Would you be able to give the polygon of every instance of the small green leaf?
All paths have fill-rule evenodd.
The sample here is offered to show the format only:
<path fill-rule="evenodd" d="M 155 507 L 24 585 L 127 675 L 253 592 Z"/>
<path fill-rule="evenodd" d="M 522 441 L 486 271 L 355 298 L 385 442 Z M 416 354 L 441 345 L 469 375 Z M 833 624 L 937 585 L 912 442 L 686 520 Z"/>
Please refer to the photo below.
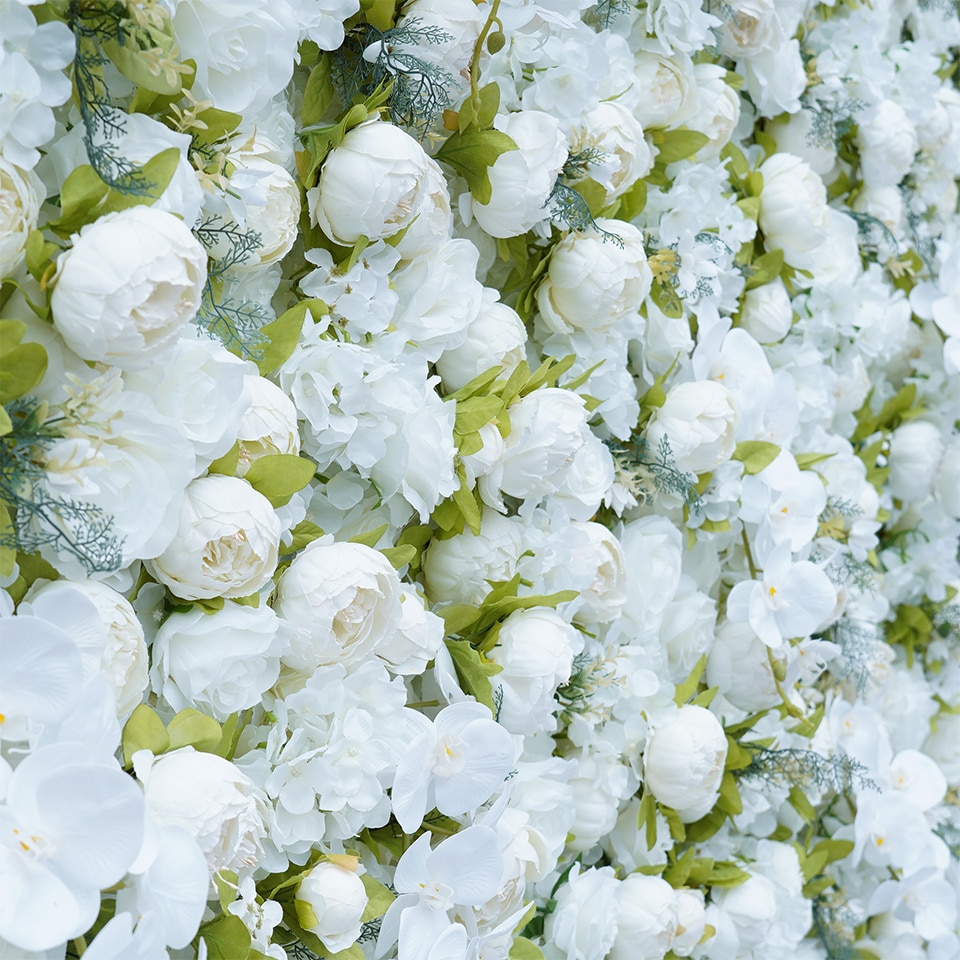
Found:
<path fill-rule="evenodd" d="M 267 376 L 283 364 L 293 352 L 298 342 L 308 310 L 314 320 L 328 313 L 328 306 L 320 299 L 308 299 L 300 302 L 285 312 L 276 320 L 260 328 L 259 334 L 266 338 L 260 357 L 256 362 L 261 376 Z"/>
<path fill-rule="evenodd" d="M 658 149 L 657 161 L 664 165 L 676 162 L 691 156 L 707 143 L 710 139 L 706 134 L 681 128 L 673 130 L 653 130 L 652 135 L 653 143 Z"/>
<path fill-rule="evenodd" d="M 301 109 L 301 121 L 303 125 L 311 125 L 319 123 L 336 98 L 336 94 L 331 77 L 331 58 L 324 53 L 319 59 L 308 78 L 304 91 Z"/>
<path fill-rule="evenodd" d="M 502 154 L 518 149 L 517 145 L 508 135 L 496 130 L 470 127 L 462 132 L 456 131 L 445 141 L 436 155 L 436 159 L 445 162 L 456 170 L 464 177 L 475 200 L 482 204 L 489 203 L 492 197 L 492 190 L 487 171 Z"/>
<path fill-rule="evenodd" d="M 177 713 L 168 724 L 167 729 L 171 750 L 190 745 L 201 752 L 215 752 L 221 743 L 222 735 L 222 728 L 216 720 L 192 708 L 187 708 Z"/>
<path fill-rule="evenodd" d="M 638 813 L 638 830 L 642 825 L 645 830 L 645 838 L 648 851 L 652 850 L 657 840 L 657 808 L 655 799 L 651 793 L 645 791 L 640 802 Z"/>
<path fill-rule="evenodd" d="M 0 404 L 4 404 L 25 394 L 31 390 L 42 380 L 47 368 L 48 358 L 45 348 L 41 344 L 33 342 L 20 343 L 28 328 L 20 320 L 1 320 L 0 325 Z"/>
<path fill-rule="evenodd" d="M 721 810 L 733 816 L 741 813 L 743 808 L 736 779 L 731 771 L 725 771 L 721 782 L 718 805 Z"/>
<path fill-rule="evenodd" d="M 816 811 L 798 786 L 794 785 L 789 791 L 788 800 L 791 805 L 802 818 L 807 822 L 811 822 L 816 819 Z"/>
<path fill-rule="evenodd" d="M 779 276 L 784 262 L 782 250 L 775 249 L 754 260 L 746 277 L 745 290 L 749 290 L 769 283 Z"/>
<path fill-rule="evenodd" d="M 377 544 L 389 528 L 389 524 L 383 524 L 370 531 L 357 534 L 349 539 L 349 542 L 361 544 L 368 547 L 375 548 Z"/>
<path fill-rule="evenodd" d="M 298 552 L 303 549 L 310 543 L 324 535 L 324 531 L 319 526 L 308 520 L 303 520 L 293 528 L 291 532 L 293 536 L 292 544 L 287 551 L 291 553 Z"/>
<path fill-rule="evenodd" d="M 400 570 L 411 561 L 417 554 L 417 549 L 413 545 L 407 544 L 384 548 L 380 551 L 387 559 L 395 569 Z"/>
<path fill-rule="evenodd" d="M 707 663 L 707 657 L 704 653 L 699 659 L 686 679 L 675 688 L 674 701 L 678 707 L 687 704 L 696 692 Z"/>
<path fill-rule="evenodd" d="M 639 180 L 619 198 L 619 205 L 615 213 L 616 218 L 629 222 L 641 213 L 645 207 L 647 200 L 647 185 L 645 180 Z"/>
<path fill-rule="evenodd" d="M 229 904 L 234 902 L 237 898 L 238 892 L 238 876 L 236 872 L 229 870 L 223 869 L 217 871 L 214 875 L 213 879 L 218 893 L 218 899 L 220 904 L 221 910 L 226 911 Z"/>
<path fill-rule="evenodd" d="M 497 416 L 503 407 L 503 402 L 498 396 L 476 396 L 457 402 L 456 410 L 455 431 L 463 435 L 478 431 Z"/>
<path fill-rule="evenodd" d="M 366 923 L 384 915 L 395 898 L 388 888 L 369 874 L 363 874 L 360 878 L 364 886 L 368 899 L 366 906 L 361 917 L 361 922 Z"/>
<path fill-rule="evenodd" d="M 485 658 L 466 641 L 446 639 L 445 644 L 453 660 L 461 687 L 465 692 L 474 696 L 477 701 L 487 706 L 493 715 L 495 711 L 492 694 L 492 688 L 489 678 L 503 670 L 500 665 Z"/>
<path fill-rule="evenodd" d="M 132 758 L 135 753 L 143 748 L 149 750 L 155 755 L 160 755 L 170 748 L 170 738 L 162 721 L 155 711 L 144 703 L 135 708 L 122 729 L 122 748 L 125 767 L 129 769 L 132 765 Z"/>
<path fill-rule="evenodd" d="M 239 462 L 240 446 L 239 441 L 236 441 L 230 449 L 224 454 L 212 462 L 208 468 L 208 474 L 212 474 L 224 475 L 232 477 L 236 475 L 237 467 Z"/>
<path fill-rule="evenodd" d="M 833 457 L 836 453 L 827 453 L 823 454 L 813 453 L 802 453 L 795 455 L 795 459 L 798 466 L 801 470 L 808 470 L 817 464 Z"/>
<path fill-rule="evenodd" d="M 222 914 L 201 925 L 194 943 L 198 945 L 201 939 L 206 943 L 208 960 L 247 960 L 251 945 L 251 935 L 243 921 L 237 916 L 230 914 Z"/>
<path fill-rule="evenodd" d="M 755 222 L 757 222 L 759 215 L 761 202 L 759 196 L 750 196 L 737 201 L 735 205 L 740 208 L 746 218 Z"/>
<path fill-rule="evenodd" d="M 196 131 L 195 135 L 198 146 L 206 146 L 217 142 L 223 139 L 233 132 L 243 119 L 240 114 L 212 107 L 208 107 L 197 115 L 197 119 L 206 125 L 206 129 Z"/>
<path fill-rule="evenodd" d="M 695 848 L 689 847 L 678 860 L 667 867 L 663 874 L 663 879 L 676 889 L 684 886 L 687 882 L 694 865 L 695 857 Z"/>
<path fill-rule="evenodd" d="M 765 441 L 744 441 L 737 444 L 730 458 L 743 464 L 745 474 L 750 475 L 757 474 L 771 464 L 780 452 L 781 448 L 776 444 Z"/>
<path fill-rule="evenodd" d="M 525 937 L 515 937 L 508 956 L 508 960 L 544 960 L 544 955 L 541 948 Z"/>
<path fill-rule="evenodd" d="M 298 921 L 303 928 L 310 930 L 318 927 L 320 923 L 319 918 L 313 908 L 312 905 L 298 897 L 295 900 L 295 908 Z"/>
<path fill-rule="evenodd" d="M 707 879 L 706 883 L 713 887 L 730 888 L 740 885 L 750 878 L 751 874 L 730 861 L 719 861 L 714 864 Z"/>
<path fill-rule="evenodd" d="M 453 495 L 453 499 L 466 525 L 475 536 L 480 534 L 482 515 L 477 495 L 467 485 L 465 477 L 461 477 L 460 485 Z"/>
<path fill-rule="evenodd" d="M 14 546 L 16 531 L 8 509 L 4 503 L 0 502 L 0 543 L 4 544 L 0 548 L 0 576 L 8 578 L 12 575 L 16 564 L 17 552 Z"/>
<path fill-rule="evenodd" d="M 51 264 L 53 256 L 61 249 L 54 243 L 45 241 L 41 230 L 35 229 L 29 234 L 25 250 L 27 270 L 38 282 Z"/>
<path fill-rule="evenodd" d="M 252 462 L 244 478 L 275 507 L 283 506 L 289 501 L 292 495 L 307 486 L 316 472 L 316 466 L 311 460 L 292 454 L 278 454 L 261 457 Z"/>

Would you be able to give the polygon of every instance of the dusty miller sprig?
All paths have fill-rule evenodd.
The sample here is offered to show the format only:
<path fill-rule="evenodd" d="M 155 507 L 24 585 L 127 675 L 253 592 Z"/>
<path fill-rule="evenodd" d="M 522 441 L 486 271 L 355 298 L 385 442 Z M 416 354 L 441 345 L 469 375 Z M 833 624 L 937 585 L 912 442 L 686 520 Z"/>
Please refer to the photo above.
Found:
<path fill-rule="evenodd" d="M 114 519 L 96 505 L 51 493 L 45 482 L 45 453 L 59 438 L 54 425 L 44 421 L 44 406 L 35 397 L 20 397 L 5 406 L 14 429 L 0 439 L 0 499 L 17 512 L 14 532 L 0 533 L 0 546 L 19 549 L 26 553 L 37 553 L 44 547 L 75 557 L 90 574 L 118 570 L 122 561 L 122 540 L 114 533 Z"/>

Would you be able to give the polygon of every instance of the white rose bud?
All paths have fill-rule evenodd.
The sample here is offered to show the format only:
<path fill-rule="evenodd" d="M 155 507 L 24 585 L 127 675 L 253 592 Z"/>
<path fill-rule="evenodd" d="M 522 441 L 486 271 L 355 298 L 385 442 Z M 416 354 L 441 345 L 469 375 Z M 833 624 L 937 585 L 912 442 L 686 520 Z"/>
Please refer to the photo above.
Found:
<path fill-rule="evenodd" d="M 423 564 L 424 580 L 429 598 L 436 603 L 452 602 L 478 605 L 491 589 L 487 581 L 507 581 L 514 575 L 519 558 L 524 549 L 520 533 L 521 523 L 503 516 L 491 510 L 484 510 L 479 534 L 475 535 L 468 529 L 448 539 L 433 539 L 424 556 Z"/>
<path fill-rule="evenodd" d="M 182 327 L 197 315 L 206 278 L 207 254 L 185 224 L 173 215 L 149 207 L 136 206 L 120 212 L 107 214 L 72 237 L 73 246 L 58 258 L 55 285 L 51 302 L 54 325 L 72 350 L 85 360 L 100 361 L 126 369 L 142 369 L 151 365 L 174 344 Z"/>
<path fill-rule="evenodd" d="M 652 152 L 645 138 L 643 128 L 627 107 L 617 101 L 604 101 L 586 114 L 573 133 L 570 153 L 576 153 L 588 148 L 599 150 L 605 158 L 591 166 L 591 177 L 606 188 L 606 202 L 611 202 L 648 174 L 653 166 Z"/>
<path fill-rule="evenodd" d="M 754 339 L 763 344 L 779 342 L 789 331 L 792 324 L 793 313 L 789 295 L 783 283 L 778 277 L 772 281 L 747 291 L 744 295 L 740 315 L 740 326 L 748 332 Z"/>
<path fill-rule="evenodd" d="M 33 170 L 23 170 L 10 162 L 0 155 L 0 278 L 11 277 L 23 261 L 27 239 L 31 231 L 35 228 L 40 208 L 46 193 L 43 183 Z"/>
<path fill-rule="evenodd" d="M 544 931 L 548 960 L 566 960 L 574 957 L 578 960 L 601 960 L 606 957 L 617 936 L 618 894 L 620 883 L 616 878 L 612 867 L 590 868 L 580 873 L 575 866 L 567 881 L 556 894 L 557 908 L 547 918 Z"/>
<path fill-rule="evenodd" d="M 663 960 L 675 937 L 678 920 L 678 905 L 675 890 L 661 877 L 633 873 L 628 875 L 620 885 L 619 896 L 618 933 L 612 950 L 608 955 L 608 960 Z"/>
<path fill-rule="evenodd" d="M 253 782 L 231 762 L 214 754 L 196 751 L 190 746 L 156 758 L 145 749 L 134 754 L 134 769 L 144 788 L 144 798 L 157 824 L 183 827 L 196 840 L 204 855 L 211 875 L 220 870 L 233 870 L 256 865 L 262 855 L 262 843 L 266 833 L 264 818 L 266 811 L 266 798 Z"/>
<path fill-rule="evenodd" d="M 259 704 L 263 693 L 273 685 L 280 673 L 280 657 L 289 635 L 289 629 L 268 606 L 250 607 L 227 602 L 221 610 L 208 613 L 196 608 L 184 613 L 172 613 L 159 628 L 152 646 L 152 685 L 176 711 L 191 707 L 222 721 L 231 714 Z"/>
<path fill-rule="evenodd" d="M 313 542 L 294 560 L 279 582 L 275 607 L 279 615 L 295 625 L 297 632 L 282 662 L 293 671 L 310 676 L 320 665 L 357 662 L 392 635 L 401 619 L 401 589 L 399 576 L 381 552 L 358 543 L 336 542 L 324 538 Z"/>
<path fill-rule="evenodd" d="M 943 437 L 940 430 L 935 424 L 925 420 L 916 419 L 907 421 L 895 429 L 890 438 L 890 446 L 888 458 L 890 470 L 889 485 L 893 495 L 905 503 L 915 503 L 925 500 L 930 494 L 945 448 Z"/>
<path fill-rule="evenodd" d="M 659 802 L 675 809 L 683 822 L 688 823 L 698 820 L 710 811 L 718 796 L 727 754 L 727 743 L 722 726 L 713 714 L 700 706 L 684 705 L 671 720 L 655 728 L 646 748 L 644 759 L 644 781 Z"/>
<path fill-rule="evenodd" d="M 678 469 L 699 475 L 712 470 L 729 459 L 735 447 L 739 418 L 734 400 L 729 390 L 716 381 L 695 381 L 678 384 L 671 388 L 664 403 L 658 410 L 647 431 L 647 442 L 651 450 L 658 450 L 663 437 L 667 438 Z"/>
<path fill-rule="evenodd" d="M 812 269 L 815 265 L 817 252 L 826 242 L 830 229 L 830 210 L 823 182 L 805 161 L 786 153 L 776 153 L 760 166 L 763 182 L 759 219 L 759 225 L 766 238 L 768 249 L 782 249 L 787 264 L 800 269 Z"/>
<path fill-rule="evenodd" d="M 295 901 L 298 919 L 307 931 L 317 936 L 328 950 L 334 953 L 345 950 L 357 940 L 361 931 L 361 917 L 367 904 L 368 899 L 363 882 L 357 873 L 332 862 L 321 862 L 303 877 L 298 887 Z"/>
<path fill-rule="evenodd" d="M 342 143 L 331 151 L 324 162 L 318 186 L 307 192 L 312 221 L 334 242 L 350 247 L 363 235 L 371 241 L 392 236 L 413 222 L 434 184 L 430 177 L 436 165 L 415 139 L 393 124 L 374 121 L 364 123 L 348 132 Z"/>
<path fill-rule="evenodd" d="M 697 92 L 693 63 L 690 57 L 681 53 L 675 53 L 669 57 L 663 54 L 643 51 L 636 55 L 635 68 L 638 89 L 644 92 L 634 112 L 643 129 L 678 127 L 692 116 L 696 108 Z"/>
<path fill-rule="evenodd" d="M 670 949 L 679 957 L 688 957 L 703 938 L 706 926 L 704 895 L 701 891 L 683 888 L 676 891 L 678 914 L 677 932 Z"/>
<path fill-rule="evenodd" d="M 916 130 L 901 106 L 890 100 L 881 100 L 862 117 L 858 117 L 857 142 L 860 153 L 861 172 L 864 183 L 870 187 L 897 186 L 909 171 L 919 146 Z"/>
<path fill-rule="evenodd" d="M 622 246 L 594 230 L 569 233 L 554 249 L 545 278 L 538 288 L 536 298 L 541 317 L 550 329 L 561 334 L 582 330 L 605 331 L 615 326 L 630 330 L 632 321 L 636 321 L 639 309 L 651 289 L 652 273 L 647 263 L 642 232 L 628 222 L 599 219 L 597 227 L 621 238 Z"/>
<path fill-rule="evenodd" d="M 493 366 L 502 366 L 501 376 L 506 379 L 525 357 L 527 334 L 525 326 L 515 310 L 497 300 L 498 291 L 484 287 L 480 311 L 467 327 L 465 342 L 455 348 L 445 350 L 435 364 L 446 389 L 456 391 Z"/>
<path fill-rule="evenodd" d="M 177 534 L 163 553 L 146 563 L 151 574 L 181 599 L 192 600 L 220 597 L 230 598 L 247 596 L 259 590 L 270 578 L 276 566 L 282 525 L 268 500 L 244 481 L 237 478 L 214 475 L 195 480 L 188 486 L 180 512 Z"/>
<path fill-rule="evenodd" d="M 287 455 L 297 455 L 300 451 L 300 442 L 296 408 L 287 395 L 271 381 L 257 375 L 246 375 L 245 386 L 251 400 L 250 405 L 241 417 L 237 433 L 239 448 L 238 475 L 243 476 L 253 462 L 264 456 Z"/>

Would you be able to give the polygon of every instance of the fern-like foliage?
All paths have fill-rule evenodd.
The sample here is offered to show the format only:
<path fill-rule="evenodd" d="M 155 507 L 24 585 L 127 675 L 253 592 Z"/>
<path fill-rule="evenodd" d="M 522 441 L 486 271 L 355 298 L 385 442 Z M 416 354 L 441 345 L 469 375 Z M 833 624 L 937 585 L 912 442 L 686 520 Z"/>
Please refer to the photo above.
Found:
<path fill-rule="evenodd" d="M 813 929 L 826 953 L 827 960 L 856 960 L 858 954 L 855 945 L 853 930 L 857 922 L 856 916 L 841 895 L 835 891 L 815 898 L 812 905 Z"/>
<path fill-rule="evenodd" d="M 26 553 L 35 553 L 46 547 L 77 559 L 90 574 L 118 570 L 122 561 L 122 540 L 114 533 L 114 520 L 95 505 L 71 498 L 60 497 L 51 492 L 45 481 L 45 453 L 59 437 L 53 424 L 44 421 L 45 407 L 34 397 L 22 397 L 10 402 L 6 408 L 14 429 L 0 439 L 0 499 L 16 513 L 15 530 L 0 533 L 0 546 L 18 549 Z"/>
<path fill-rule="evenodd" d="M 344 105 L 350 105 L 370 95 L 381 85 L 393 83 L 387 105 L 391 121 L 405 128 L 419 139 L 423 137 L 440 112 L 450 104 L 457 85 L 456 79 L 437 64 L 419 56 L 408 48 L 435 46 L 453 39 L 451 35 L 436 25 L 426 24 L 419 18 L 411 17 L 387 31 L 381 31 L 367 23 L 361 23 L 348 33 L 342 46 L 331 55 L 331 80 Z M 379 50 L 372 60 L 365 57 L 363 52 L 379 44 Z"/>
<path fill-rule="evenodd" d="M 143 168 L 122 155 L 116 142 L 126 129 L 125 113 L 113 102 L 104 77 L 103 66 L 108 61 L 102 51 L 103 42 L 111 39 L 123 44 L 126 36 L 124 28 L 128 15 L 127 4 L 116 0 L 70 0 L 67 8 L 66 21 L 76 38 L 76 52 L 74 62 L 74 79 L 77 95 L 77 102 L 84 129 L 83 140 L 90 164 L 104 182 L 120 193 L 141 196 L 149 194 L 156 186 L 144 172 Z"/>
<path fill-rule="evenodd" d="M 740 772 L 740 776 L 779 786 L 805 788 L 814 786 L 840 794 L 854 788 L 878 790 L 877 784 L 868 776 L 868 769 L 854 758 L 844 755 L 825 757 L 813 751 L 794 748 L 779 749 L 753 748 L 754 754 L 751 763 Z"/>
<path fill-rule="evenodd" d="M 831 664 L 831 673 L 840 679 L 850 679 L 854 682 L 857 692 L 861 696 L 865 694 L 871 681 L 873 666 L 877 659 L 877 649 L 884 646 L 881 632 L 873 624 L 856 622 L 842 617 L 832 629 L 832 640 L 841 648 L 841 657 Z"/>
<path fill-rule="evenodd" d="M 662 436 L 655 451 L 651 451 L 645 437 L 635 432 L 626 442 L 613 439 L 605 441 L 614 458 L 618 481 L 641 503 L 648 503 L 657 495 L 672 495 L 680 497 L 691 512 L 699 515 L 702 511 L 702 501 L 696 489 L 697 476 L 678 468 L 668 437 Z"/>
<path fill-rule="evenodd" d="M 632 9 L 633 5 L 629 0 L 599 0 L 584 16 L 584 21 L 588 22 L 598 30 L 609 29 L 620 15 L 627 13 Z"/>
<path fill-rule="evenodd" d="M 600 227 L 593 216 L 586 200 L 574 185 L 588 176 L 590 165 L 605 160 L 605 154 L 596 148 L 590 147 L 570 155 L 566 160 L 544 205 L 548 211 L 550 218 L 566 225 L 569 229 L 579 232 L 593 230 L 601 234 L 604 242 L 611 242 L 622 249 L 623 242 L 621 237 Z"/>

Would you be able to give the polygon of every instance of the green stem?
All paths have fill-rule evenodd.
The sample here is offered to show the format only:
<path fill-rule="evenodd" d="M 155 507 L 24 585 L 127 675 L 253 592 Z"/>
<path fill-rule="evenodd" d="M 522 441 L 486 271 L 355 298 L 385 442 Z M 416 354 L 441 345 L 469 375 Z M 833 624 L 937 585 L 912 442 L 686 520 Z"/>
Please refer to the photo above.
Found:
<path fill-rule="evenodd" d="M 493 0 L 488 17 L 479 35 L 474 48 L 470 71 L 471 101 L 474 111 L 474 116 L 478 115 L 481 108 L 481 102 L 479 94 L 480 62 L 486 39 L 494 23 L 500 24 L 497 15 L 501 0 Z"/>
<path fill-rule="evenodd" d="M 741 536 L 752 579 L 758 579 L 758 569 L 755 564 L 746 532 L 745 527 L 741 527 Z"/>

